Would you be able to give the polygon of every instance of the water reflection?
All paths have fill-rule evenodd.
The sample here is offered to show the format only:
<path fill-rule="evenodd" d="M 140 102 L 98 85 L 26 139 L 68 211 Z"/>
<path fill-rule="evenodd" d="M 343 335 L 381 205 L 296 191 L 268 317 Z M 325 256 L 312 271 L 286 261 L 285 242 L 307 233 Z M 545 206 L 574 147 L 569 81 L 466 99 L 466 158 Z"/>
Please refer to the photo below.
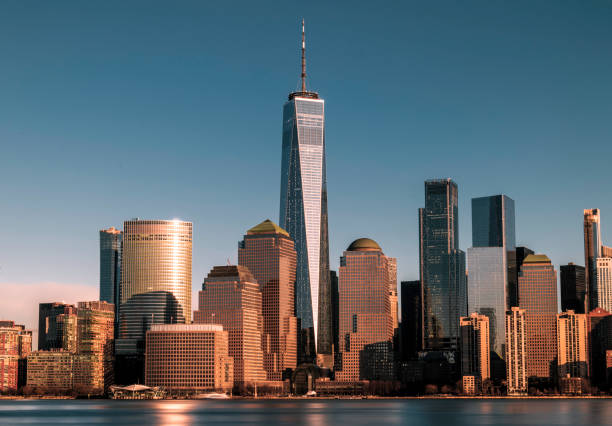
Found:
<path fill-rule="evenodd" d="M 258 424 L 269 426 L 275 424 L 319 426 L 335 425 L 416 424 L 446 425 L 450 423 L 462 425 L 489 424 L 609 424 L 612 414 L 612 403 L 608 400 L 579 400 L 567 399 L 545 400 L 523 400 L 519 399 L 481 400 L 456 399 L 438 400 L 307 400 L 293 400 L 163 401 L 46 401 L 30 400 L 0 401 L 0 424 L 59 424 L 63 423 L 82 424 L 96 424 L 111 423 L 116 425 L 129 424 L 142 425 L 157 424 L 181 425 L 199 423 L 214 424 Z"/>

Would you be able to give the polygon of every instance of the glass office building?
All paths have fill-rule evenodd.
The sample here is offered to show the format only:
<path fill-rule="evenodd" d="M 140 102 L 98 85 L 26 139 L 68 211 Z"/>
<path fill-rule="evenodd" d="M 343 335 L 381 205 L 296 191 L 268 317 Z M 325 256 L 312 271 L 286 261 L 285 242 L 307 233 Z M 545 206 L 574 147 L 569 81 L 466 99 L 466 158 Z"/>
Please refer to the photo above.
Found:
<path fill-rule="evenodd" d="M 318 94 L 305 89 L 305 67 L 302 71 L 302 91 L 291 93 L 283 109 L 282 154 L 280 208 L 280 226 L 288 232 L 294 241 L 297 254 L 296 289 L 295 293 L 296 313 L 302 329 L 299 352 L 303 355 L 301 360 L 314 359 L 315 351 L 324 354 L 331 354 L 332 339 L 331 330 L 331 300 L 329 279 L 329 248 L 327 224 L 327 197 L 325 161 L 324 112 L 324 100 L 319 98 Z"/>
<path fill-rule="evenodd" d="M 515 233 L 515 209 L 514 200 L 504 195 L 495 195 L 472 199 L 472 248 L 468 249 L 468 311 L 486 315 L 489 319 L 492 377 L 498 379 L 505 378 L 505 318 L 506 312 L 513 306 L 518 306 L 516 238 Z"/>
<path fill-rule="evenodd" d="M 423 341 L 425 350 L 457 350 L 459 342 L 459 317 L 467 315 L 467 294 L 465 270 L 465 253 L 458 248 L 458 189 L 456 183 L 449 179 L 437 179 L 425 181 L 425 207 L 419 210 L 420 240 L 420 276 L 422 285 L 423 317 Z"/>
<path fill-rule="evenodd" d="M 120 297 L 121 256 L 122 248 L 122 232 L 112 227 L 106 229 L 100 230 L 99 234 L 100 238 L 100 279 L 99 300 L 114 304 L 115 320 L 115 333 L 117 333 L 118 328 Z"/>

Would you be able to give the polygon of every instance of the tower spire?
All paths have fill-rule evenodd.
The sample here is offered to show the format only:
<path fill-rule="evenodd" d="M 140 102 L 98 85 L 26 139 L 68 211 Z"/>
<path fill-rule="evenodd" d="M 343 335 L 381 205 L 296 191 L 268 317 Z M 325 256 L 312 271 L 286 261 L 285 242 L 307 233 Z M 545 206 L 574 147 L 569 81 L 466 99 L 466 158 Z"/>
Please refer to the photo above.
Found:
<path fill-rule="evenodd" d="M 304 18 L 302 21 L 302 55 L 301 60 L 302 58 L 301 64 L 302 68 L 301 75 L 301 79 L 302 85 L 301 90 L 302 92 L 306 92 L 306 69 L 305 48 L 305 29 Z"/>

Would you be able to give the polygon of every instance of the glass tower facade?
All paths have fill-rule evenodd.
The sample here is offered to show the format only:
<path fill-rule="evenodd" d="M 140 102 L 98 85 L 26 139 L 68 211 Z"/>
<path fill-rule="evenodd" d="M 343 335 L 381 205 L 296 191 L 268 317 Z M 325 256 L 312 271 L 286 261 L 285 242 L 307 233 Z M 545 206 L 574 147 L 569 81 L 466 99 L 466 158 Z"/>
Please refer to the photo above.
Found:
<path fill-rule="evenodd" d="M 458 189 L 456 183 L 449 179 L 437 179 L 425 181 L 425 207 L 419 210 L 420 240 L 420 275 L 422 286 L 423 316 L 423 341 L 425 350 L 457 350 L 459 342 L 459 317 L 467 315 L 467 294 L 465 270 L 465 253 L 458 248 Z"/>
<path fill-rule="evenodd" d="M 108 229 L 100 230 L 100 289 L 99 300 L 114 304 L 115 316 L 115 333 L 117 333 L 118 328 L 120 297 L 122 237 L 123 235 L 121 231 L 111 227 Z"/>
<path fill-rule="evenodd" d="M 330 355 L 332 346 L 331 325 L 331 300 L 329 280 L 329 255 L 327 225 L 327 197 L 325 163 L 324 117 L 324 101 L 314 92 L 297 92 L 291 94 L 283 109 L 283 128 L 280 209 L 280 226 L 288 232 L 294 241 L 297 254 L 296 288 L 295 297 L 296 315 L 300 321 L 302 332 L 300 351 L 312 359 L 314 355 L 316 341 L 316 352 Z"/>
<path fill-rule="evenodd" d="M 594 310 L 597 306 L 597 301 L 595 296 L 597 284 L 597 258 L 601 257 L 602 251 L 601 246 L 600 213 L 600 209 L 584 209 L 584 240 L 585 262 L 585 277 L 587 289 L 587 297 L 588 311 Z"/>
<path fill-rule="evenodd" d="M 492 377 L 496 379 L 505 379 L 505 319 L 506 310 L 518 305 L 516 240 L 515 233 L 515 209 L 514 200 L 504 195 L 495 195 L 472 199 L 472 248 L 468 249 L 468 311 L 486 315 L 489 319 Z"/>

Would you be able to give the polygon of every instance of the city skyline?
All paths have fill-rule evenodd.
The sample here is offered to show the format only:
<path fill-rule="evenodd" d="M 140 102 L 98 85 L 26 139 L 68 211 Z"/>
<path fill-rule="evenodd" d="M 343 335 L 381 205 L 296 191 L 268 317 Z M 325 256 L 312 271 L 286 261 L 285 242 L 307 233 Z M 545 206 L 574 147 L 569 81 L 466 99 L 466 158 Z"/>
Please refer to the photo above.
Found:
<path fill-rule="evenodd" d="M 49 130 L 49 146 L 57 146 L 69 151 L 64 158 L 51 157 L 58 161 L 51 167 L 43 164 L 39 173 L 30 177 L 50 177 L 49 182 L 42 182 L 41 190 L 49 191 L 48 195 L 39 199 L 35 196 L 28 178 L 21 172 L 11 176 L 15 166 L 21 167 L 24 153 L 18 145 L 29 148 L 38 147 L 43 155 L 48 148 L 33 142 L 33 134 L 18 136 L 19 120 L 3 130 L 0 137 L 7 140 L 15 140 L 15 144 L 7 150 L 8 167 L 2 169 L 2 187 L 9 207 L 2 210 L 2 218 L 11 223 L 30 223 L 29 231 L 24 237 L 20 231 L 9 229 L 5 238 L 6 243 L 0 250 L 0 285 L 8 291 L 9 297 L 16 288 L 43 296 L 39 289 L 46 287 L 45 282 L 52 282 L 69 285 L 78 286 L 78 290 L 74 290 L 68 285 L 69 291 L 59 291 L 44 296 L 47 302 L 65 300 L 70 303 L 74 303 L 78 300 L 94 300 L 98 291 L 98 251 L 97 230 L 111 226 L 120 227 L 121 223 L 131 217 L 139 215 L 149 218 L 171 219 L 176 216 L 194 222 L 194 246 L 192 290 L 196 291 L 206 272 L 212 265 L 223 264 L 228 257 L 236 264 L 235 242 L 253 222 L 268 217 L 275 219 L 276 215 L 279 162 L 278 145 L 278 120 L 281 115 L 278 105 L 283 98 L 279 93 L 288 91 L 297 77 L 296 72 L 298 61 L 296 51 L 299 17 L 286 24 L 286 31 L 279 31 L 276 36 L 285 40 L 282 44 L 283 53 L 278 55 L 282 60 L 275 65 L 286 78 L 275 81 L 273 90 L 265 101 L 276 104 L 270 111 L 266 110 L 264 130 L 258 138 L 270 139 L 269 143 L 261 144 L 252 149 L 268 152 L 264 155 L 256 155 L 252 158 L 259 162 L 264 161 L 265 167 L 270 169 L 270 175 L 252 176 L 250 181 L 256 184 L 260 191 L 256 191 L 256 195 L 249 195 L 249 185 L 236 184 L 232 175 L 227 181 L 215 179 L 214 193 L 208 188 L 198 195 L 200 180 L 194 180 L 198 184 L 181 186 L 178 177 L 185 178 L 189 175 L 177 171 L 185 157 L 176 153 L 172 146 L 162 143 L 164 139 L 155 139 L 148 159 L 155 159 L 159 155 L 168 154 L 177 177 L 170 179 L 161 187 L 164 194 L 176 191 L 176 195 L 162 206 L 154 202 L 155 198 L 148 188 L 158 182 L 154 172 L 150 170 L 138 176 L 128 171 L 126 178 L 144 194 L 128 199 L 120 190 L 118 194 L 121 204 L 108 203 L 112 209 L 101 208 L 95 201 L 91 206 L 83 206 L 93 191 L 99 191 L 107 187 L 101 183 L 108 177 L 108 173 L 118 174 L 119 169 L 111 167 L 110 171 L 104 172 L 95 165 L 90 173 L 73 164 L 79 157 L 88 158 L 87 154 L 73 142 L 63 141 L 58 132 L 60 128 L 45 128 L 46 119 L 52 116 L 41 114 L 34 116 L 34 122 L 41 126 L 40 131 Z M 364 142 L 372 138 L 364 137 L 359 138 L 350 128 L 347 116 L 364 113 L 353 103 L 342 104 L 342 93 L 331 84 L 337 81 L 337 76 L 331 77 L 329 67 L 339 66 L 334 61 L 326 62 L 327 49 L 324 40 L 340 40 L 331 38 L 329 32 L 323 28 L 326 20 L 305 16 L 310 29 L 309 38 L 313 40 L 309 53 L 316 63 L 314 74 L 316 78 L 315 90 L 325 92 L 327 101 L 337 105 L 329 112 L 334 129 L 326 135 L 329 148 L 327 161 L 342 167 L 329 167 L 328 180 L 331 186 L 330 193 L 334 195 L 330 200 L 330 259 L 332 269 L 337 269 L 337 263 L 343 247 L 355 238 L 364 234 L 377 240 L 391 253 L 398 258 L 399 279 L 406 280 L 415 279 L 418 275 L 418 237 L 414 238 L 417 227 L 416 207 L 422 205 L 422 196 L 421 189 L 423 180 L 436 177 L 452 177 L 459 185 L 459 215 L 460 219 L 459 228 L 459 248 L 465 251 L 470 245 L 468 233 L 471 217 L 469 210 L 469 200 L 474 197 L 504 193 L 516 200 L 517 222 L 517 245 L 527 245 L 538 253 L 547 253 L 556 266 L 572 261 L 580 265 L 585 264 L 582 255 L 580 215 L 583 208 L 600 208 L 602 212 L 602 241 L 611 240 L 612 218 L 612 206 L 606 196 L 598 196 L 597 185 L 578 184 L 568 177 L 561 180 L 568 192 L 572 193 L 572 204 L 560 212 L 558 206 L 547 197 L 537 200 L 542 194 L 525 184 L 512 186 L 497 176 L 487 184 L 479 183 L 479 178 L 473 176 L 469 169 L 474 163 L 467 162 L 463 169 L 447 163 L 452 155 L 443 155 L 438 158 L 441 162 L 427 172 L 419 169 L 417 176 L 405 174 L 396 159 L 388 158 L 389 164 L 383 163 L 381 154 L 391 148 L 397 149 L 398 156 L 411 153 L 391 142 L 380 149 L 370 149 Z M 218 201 L 219 210 L 223 212 L 223 216 L 218 216 L 209 208 L 200 208 L 206 206 L 207 200 L 201 204 L 192 202 L 194 197 L 216 199 L 210 194 L 215 194 L 231 188 L 245 195 L 239 202 L 248 201 L 253 206 L 239 216 L 232 212 L 239 205 L 227 200 Z M 115 158 L 105 148 L 116 148 L 115 141 L 105 146 L 104 139 L 108 137 L 112 128 L 96 119 L 90 117 L 88 123 L 95 123 L 96 130 L 103 130 L 104 137 L 83 146 L 96 152 L 104 159 L 105 165 L 109 161 L 129 161 L 139 145 L 128 144 L 127 158 L 123 160 Z M 360 174 L 367 166 L 382 177 L 387 179 L 399 172 L 400 179 L 390 180 L 394 197 L 371 186 L 367 179 L 360 178 Z M 437 152 L 431 143 L 436 142 L 443 144 L 451 143 L 450 137 L 437 140 L 430 133 L 429 148 L 417 147 L 421 143 L 417 132 L 400 138 L 402 143 L 413 147 L 416 152 Z M 49 183 L 60 186 L 65 184 L 65 194 L 61 197 L 62 203 L 67 205 L 71 213 L 69 214 L 49 199 L 54 192 L 47 187 Z M 32 219 L 34 214 L 40 214 L 40 205 L 31 211 L 25 211 L 34 200 L 45 202 L 45 218 L 37 222 Z M 357 151 L 361 151 L 361 157 L 355 157 L 347 143 L 344 132 L 349 132 L 346 136 L 353 137 L 359 142 L 356 146 Z M 3 305 L 2 310 L 9 317 L 21 323 L 25 320 L 21 311 L 13 311 Z M 543 209 L 545 203 L 549 207 L 558 212 L 556 220 L 549 220 L 547 216 L 536 212 Z M 542 165 L 543 169 L 522 171 L 528 177 L 541 179 L 547 169 Z M 378 102 L 383 91 L 377 94 L 373 88 L 364 92 L 363 98 Z M 207 150 L 201 151 L 195 149 L 196 141 L 201 141 L 202 135 L 207 133 L 203 132 L 199 135 L 191 134 L 192 148 L 206 158 Z M 83 193 L 72 182 L 82 176 L 84 185 L 92 185 Z M 237 110 L 235 104 L 222 104 L 218 108 L 230 113 Z M 80 131 L 68 137 L 86 137 L 89 133 Z M 37 301 L 28 300 L 28 304 L 34 313 L 36 309 Z M 179 108 L 186 105 L 179 99 L 175 102 L 169 101 Z M 399 135 L 398 129 L 392 129 L 385 136 Z M 209 147 L 215 137 L 205 140 L 202 146 Z M 19 69 L 21 63 L 17 61 L 17 67 L 9 67 L 9 74 Z M 371 206 L 366 212 L 359 208 L 364 202 Z M 599 131 L 608 132 L 607 128 L 600 123 Z M 521 180 L 513 176 L 505 176 L 505 180 Z M 51 250 L 46 257 L 41 253 L 44 248 Z M 163 134 L 168 137 L 167 131 L 173 127 L 166 121 L 167 130 Z M 34 166 L 39 166 L 40 159 L 32 159 Z M 262 82 L 251 82 L 250 88 L 258 86 Z M 360 187 L 358 193 L 350 186 L 356 184 Z M 431 116 L 443 118 L 444 114 L 439 112 Z M 552 182 L 555 175 L 559 180 L 559 175 L 553 174 L 547 178 Z M 47 139 L 45 134 L 38 134 L 38 139 Z M 72 227 L 65 226 L 68 220 L 74 222 Z M 26 101 L 31 99 L 32 93 L 26 93 Z M 498 124 L 497 130 L 508 129 L 502 125 Z M 60 234 L 55 233 L 57 228 L 65 228 Z M 69 111 L 60 109 L 55 114 L 61 114 Z M 344 71 L 336 69 L 334 73 L 342 75 Z M 113 198 L 109 190 L 104 197 Z M 77 292 L 90 292 L 86 296 L 82 296 Z M 372 162 L 381 162 L 379 166 L 372 166 Z M 250 155 L 254 153 L 246 148 L 245 153 Z M 598 192 L 605 195 L 605 186 Z M 15 182 L 15 188 L 10 187 L 9 182 Z M 603 145 L 599 147 L 606 152 L 607 146 Z M 1 103 L 1 108 L 6 109 L 7 104 Z M 15 117 L 14 113 L 8 113 L 7 117 Z M 213 168 L 210 161 L 206 161 L 207 166 Z M 235 90 L 226 85 L 224 90 Z M 221 101 L 220 97 L 216 96 L 211 99 Z M 219 155 L 218 151 L 212 150 L 213 155 Z M 144 170 L 137 166 L 138 174 Z M 254 200 L 255 196 L 261 196 L 261 200 Z M 30 322 L 28 326 L 34 329 L 34 324 Z M 447 171 L 438 173 L 445 166 Z M 584 183 L 589 172 L 585 171 Z M 146 119 L 145 125 L 153 123 Z M 69 57 L 71 52 L 62 52 Z M 59 78 L 56 74 L 48 78 Z M 156 79 L 162 79 L 162 75 L 157 75 Z M 466 149 L 475 148 L 467 144 Z M 375 220 L 383 217 L 389 220 Z M 151 201 L 147 201 L 145 197 L 151 197 Z M 89 56 L 88 61 L 96 59 Z M 60 116 L 60 122 L 66 119 Z M 66 158 L 73 161 L 66 163 Z M 64 232 L 67 227 L 71 232 Z M 201 209 L 203 213 L 195 213 Z M 97 210 L 90 210 L 92 206 Z M 181 145 L 185 148 L 190 145 Z M 567 197 L 564 201 L 567 206 Z M 21 239 L 17 240 L 18 233 Z M 39 266 L 33 268 L 32 264 Z"/>

